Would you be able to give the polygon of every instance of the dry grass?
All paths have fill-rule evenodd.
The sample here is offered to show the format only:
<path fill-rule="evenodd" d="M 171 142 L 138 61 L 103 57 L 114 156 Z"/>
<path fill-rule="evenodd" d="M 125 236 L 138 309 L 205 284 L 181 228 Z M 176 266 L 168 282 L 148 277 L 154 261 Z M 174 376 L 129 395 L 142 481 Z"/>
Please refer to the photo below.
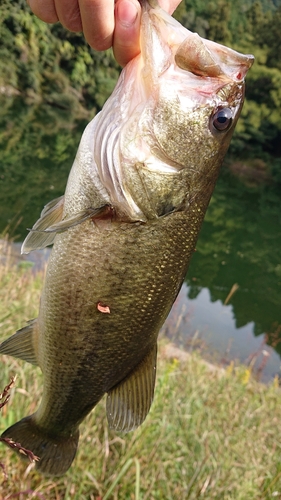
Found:
<path fill-rule="evenodd" d="M 167 359 L 160 355 L 155 400 L 151 411 L 144 424 L 136 431 L 127 435 L 118 434 L 108 431 L 103 402 L 97 407 L 82 425 L 79 451 L 70 471 L 62 478 L 42 478 L 28 462 L 21 462 L 13 452 L 4 446 L 0 447 L 0 461 L 4 464 L 6 475 L 0 468 L 0 498 L 4 500 L 16 499 L 65 500 L 130 500 L 171 500 L 180 499 L 257 500 L 281 498 L 281 396 L 277 380 L 269 386 L 259 384 L 251 379 L 248 368 L 230 366 L 227 371 L 213 370 L 194 354 L 184 361 Z M 43 276 L 38 273 L 35 277 L 30 269 L 19 269 L 6 261 L 0 265 L 0 312 L 1 340 L 10 335 L 26 321 L 36 315 Z M 42 377 L 39 370 L 26 363 L 1 355 L 0 392 L 14 375 L 18 376 L 8 404 L 3 407 L 0 419 L 1 430 L 35 410 L 41 393 Z"/>

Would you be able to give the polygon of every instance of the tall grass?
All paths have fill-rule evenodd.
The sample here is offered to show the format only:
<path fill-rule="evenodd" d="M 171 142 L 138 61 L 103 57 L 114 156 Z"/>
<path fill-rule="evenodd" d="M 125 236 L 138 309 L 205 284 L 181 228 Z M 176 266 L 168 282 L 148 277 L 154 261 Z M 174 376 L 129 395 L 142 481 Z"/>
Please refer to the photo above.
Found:
<path fill-rule="evenodd" d="M 172 358 L 168 360 L 160 347 L 155 399 L 151 410 L 144 424 L 134 432 L 126 435 L 108 431 L 103 401 L 102 401 L 81 426 L 80 444 L 77 456 L 71 468 L 63 478 L 43 478 L 34 469 L 34 464 L 21 461 L 12 451 L 0 444 L 0 460 L 5 470 L 0 469 L 0 499 L 79 500 L 157 500 L 194 499 L 257 500 L 281 498 L 281 397 L 277 379 L 269 386 L 262 385 L 251 379 L 249 369 L 231 366 L 225 371 L 210 368 L 197 354 L 193 354 L 183 361 Z M 7 337 L 28 320 L 36 316 L 44 273 L 34 275 L 31 269 L 21 269 L 7 260 L 0 262 L 0 314 L 1 340 Z M 14 375 L 18 376 L 9 401 L 2 409 L 0 420 L 0 431 L 35 410 L 39 402 L 43 380 L 39 370 L 25 363 L 6 356 L 1 356 L 0 392 Z"/>

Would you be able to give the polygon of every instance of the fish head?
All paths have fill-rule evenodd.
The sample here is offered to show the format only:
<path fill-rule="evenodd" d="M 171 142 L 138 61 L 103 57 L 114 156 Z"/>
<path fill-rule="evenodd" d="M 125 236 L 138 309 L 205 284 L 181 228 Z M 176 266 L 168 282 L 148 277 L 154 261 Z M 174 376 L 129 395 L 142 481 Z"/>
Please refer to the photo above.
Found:
<path fill-rule="evenodd" d="M 166 158 L 167 164 L 189 169 L 190 172 L 205 173 L 209 175 L 218 169 L 227 150 L 243 105 L 245 89 L 245 77 L 254 60 L 253 55 L 244 55 L 217 43 L 201 38 L 197 33 L 193 33 L 185 28 L 156 5 L 152 7 L 147 2 L 142 19 L 141 44 L 142 70 L 143 84 L 147 92 L 151 122 L 151 129 L 154 155 L 159 158 Z"/>
<path fill-rule="evenodd" d="M 148 220 L 167 213 L 171 209 L 176 211 L 199 193 L 203 193 L 207 201 L 210 196 L 242 107 L 244 96 L 244 79 L 253 62 L 253 56 L 242 54 L 214 42 L 206 40 L 188 30 L 158 6 L 155 0 L 142 0 L 142 14 L 140 36 L 141 53 L 123 69 L 114 92 L 105 105 L 95 124 L 95 163 L 101 183 L 108 194 L 107 202 L 114 206 L 117 212 L 132 220 Z"/>

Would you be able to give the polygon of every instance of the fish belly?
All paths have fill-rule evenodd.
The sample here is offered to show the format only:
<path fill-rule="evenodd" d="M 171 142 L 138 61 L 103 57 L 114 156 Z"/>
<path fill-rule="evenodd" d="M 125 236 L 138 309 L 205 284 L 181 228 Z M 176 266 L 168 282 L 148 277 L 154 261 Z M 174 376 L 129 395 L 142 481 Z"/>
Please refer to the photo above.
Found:
<path fill-rule="evenodd" d="M 68 432 L 78 424 L 103 396 L 133 371 L 156 342 L 159 330 L 169 312 L 182 284 L 195 243 L 201 212 L 196 208 L 189 213 L 177 212 L 145 224 L 112 222 L 105 228 L 99 228 L 90 220 L 57 237 L 49 263 L 39 317 L 40 345 L 39 358 L 45 380 L 42 403 L 37 413 L 37 420 L 42 427 L 59 433 Z"/>

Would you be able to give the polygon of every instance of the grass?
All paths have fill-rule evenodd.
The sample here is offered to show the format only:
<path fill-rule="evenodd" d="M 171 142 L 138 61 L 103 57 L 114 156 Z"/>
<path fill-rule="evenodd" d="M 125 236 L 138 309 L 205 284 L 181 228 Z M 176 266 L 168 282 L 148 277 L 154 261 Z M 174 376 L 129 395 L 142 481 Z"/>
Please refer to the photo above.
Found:
<path fill-rule="evenodd" d="M 144 424 L 137 431 L 125 435 L 109 431 L 102 401 L 81 426 L 81 436 L 78 454 L 71 468 L 63 478 L 44 478 L 35 471 L 32 463 L 20 461 L 13 451 L 0 444 L 0 460 L 5 470 L 0 469 L 0 498 L 4 500 L 16 499 L 61 500 L 173 500 L 178 499 L 259 500 L 281 498 L 281 395 L 277 380 L 268 386 L 260 384 L 251 378 L 248 367 L 230 365 L 227 370 L 213 369 L 195 353 L 183 361 L 165 356 L 160 348 L 155 399 L 151 410 Z M 43 273 L 32 274 L 32 269 L 13 266 L 9 258 L 2 262 L 0 253 L 0 340 L 4 339 L 30 319 L 36 316 L 43 277 Z M 9 401 L 0 411 L 0 431 L 36 409 L 41 394 L 42 378 L 39 370 L 26 363 L 1 355 L 0 390 L 4 389 L 13 375 L 18 376 Z"/>

